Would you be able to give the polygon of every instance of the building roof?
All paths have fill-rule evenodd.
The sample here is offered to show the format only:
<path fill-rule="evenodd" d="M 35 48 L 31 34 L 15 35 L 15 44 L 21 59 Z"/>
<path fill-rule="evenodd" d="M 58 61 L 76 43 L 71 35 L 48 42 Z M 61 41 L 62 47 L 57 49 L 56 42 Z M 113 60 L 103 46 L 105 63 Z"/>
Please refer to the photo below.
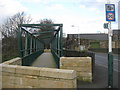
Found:
<path fill-rule="evenodd" d="M 78 38 L 79 35 L 81 39 L 85 39 L 94 40 L 108 40 L 108 34 L 102 33 L 97 33 L 89 34 L 91 33 L 87 34 L 78 34 L 80 35 L 76 34 L 68 34 L 68 36 L 66 37 L 71 38 Z M 117 41 L 120 40 L 120 29 L 115 29 L 117 30 L 113 30 L 113 41 Z"/>
<path fill-rule="evenodd" d="M 113 30 L 113 35 L 120 35 L 120 29 L 116 30 Z"/>
<path fill-rule="evenodd" d="M 108 35 L 103 33 L 98 33 L 100 34 L 96 33 L 98 34 L 78 34 L 80 35 L 76 34 L 68 34 L 68 37 L 71 38 L 78 38 L 79 35 L 81 39 L 85 39 L 94 40 L 108 40 Z"/>

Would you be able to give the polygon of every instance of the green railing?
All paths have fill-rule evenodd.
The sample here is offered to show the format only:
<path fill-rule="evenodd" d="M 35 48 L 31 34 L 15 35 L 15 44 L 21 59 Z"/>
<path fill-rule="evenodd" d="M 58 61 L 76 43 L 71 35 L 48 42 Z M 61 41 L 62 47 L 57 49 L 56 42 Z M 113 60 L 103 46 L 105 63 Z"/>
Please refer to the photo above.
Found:
<path fill-rule="evenodd" d="M 34 60 L 40 55 L 44 52 L 45 44 L 48 43 L 50 44 L 51 51 L 55 59 L 55 61 L 57 64 L 59 68 L 59 61 L 61 56 L 63 56 L 62 38 L 63 32 L 62 27 L 64 26 L 61 24 L 21 24 L 20 26 L 19 24 L 18 38 L 18 42 L 19 54 L 21 58 L 22 56 L 22 64 L 25 65 L 31 65 Z M 43 26 L 47 26 L 58 27 L 57 30 L 55 27 L 54 30 L 47 30 L 39 32 L 35 32 L 31 33 L 26 29 L 28 28 L 39 29 Z M 43 37 L 40 36 L 44 35 L 43 36 Z M 53 34 L 50 34 L 51 33 Z"/>
<path fill-rule="evenodd" d="M 19 26 L 18 39 L 18 44 L 19 54 L 21 58 L 22 56 L 22 65 L 26 65 L 24 66 L 28 65 L 27 66 L 32 64 L 32 63 L 39 55 L 43 53 L 44 49 L 44 44 L 39 38 L 35 37 L 35 35 L 31 33 L 24 28 L 23 29 L 22 25 Z"/>
<path fill-rule="evenodd" d="M 55 61 L 58 66 L 59 69 L 59 65 L 60 57 L 64 56 L 63 55 L 63 46 L 62 41 L 63 35 L 62 37 L 63 33 L 62 28 L 63 25 L 61 25 L 63 24 L 59 25 L 59 27 L 52 40 L 51 41 L 51 51 L 55 59 Z"/>

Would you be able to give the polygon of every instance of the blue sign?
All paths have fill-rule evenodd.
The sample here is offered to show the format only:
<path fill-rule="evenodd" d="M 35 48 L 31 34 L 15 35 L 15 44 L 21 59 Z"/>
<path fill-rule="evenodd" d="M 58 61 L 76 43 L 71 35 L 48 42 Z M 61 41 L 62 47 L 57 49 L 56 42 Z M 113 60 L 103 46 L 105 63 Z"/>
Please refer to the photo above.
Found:
<path fill-rule="evenodd" d="M 115 5 L 113 4 L 105 4 L 106 10 L 106 21 L 115 21 Z"/>

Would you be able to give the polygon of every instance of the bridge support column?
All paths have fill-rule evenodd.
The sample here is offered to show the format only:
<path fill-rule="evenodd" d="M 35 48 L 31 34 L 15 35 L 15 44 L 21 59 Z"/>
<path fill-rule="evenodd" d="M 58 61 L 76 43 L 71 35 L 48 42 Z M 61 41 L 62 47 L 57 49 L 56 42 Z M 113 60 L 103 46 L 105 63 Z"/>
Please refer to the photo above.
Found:
<path fill-rule="evenodd" d="M 63 40 L 63 35 L 62 24 L 60 27 L 60 51 L 61 49 L 60 57 L 64 56 L 63 55 L 63 42 L 62 44 Z"/>

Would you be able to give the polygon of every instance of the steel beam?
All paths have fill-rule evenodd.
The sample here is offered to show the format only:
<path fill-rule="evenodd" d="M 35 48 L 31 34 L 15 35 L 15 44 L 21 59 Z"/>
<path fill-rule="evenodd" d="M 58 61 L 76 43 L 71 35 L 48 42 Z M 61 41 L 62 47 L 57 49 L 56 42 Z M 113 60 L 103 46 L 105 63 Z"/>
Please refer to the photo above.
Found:
<path fill-rule="evenodd" d="M 19 26 L 27 27 L 38 26 L 62 26 L 62 24 L 20 24 Z"/>
<path fill-rule="evenodd" d="M 38 34 L 44 34 L 57 31 L 58 30 L 48 30 L 50 31 L 46 31 L 34 33 L 31 33 L 35 35 Z"/>

